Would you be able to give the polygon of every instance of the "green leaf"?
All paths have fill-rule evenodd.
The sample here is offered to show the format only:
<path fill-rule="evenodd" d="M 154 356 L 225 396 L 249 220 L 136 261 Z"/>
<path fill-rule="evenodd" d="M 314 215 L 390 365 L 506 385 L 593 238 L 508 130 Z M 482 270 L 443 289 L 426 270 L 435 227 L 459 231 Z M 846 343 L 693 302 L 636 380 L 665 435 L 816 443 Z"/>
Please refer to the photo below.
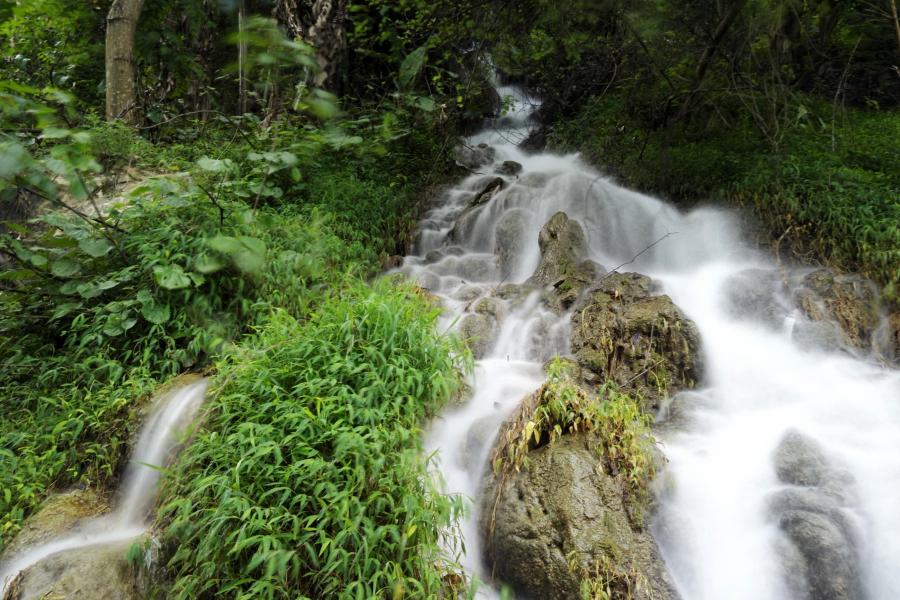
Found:
<path fill-rule="evenodd" d="M 170 314 L 168 305 L 162 304 L 158 304 L 154 301 L 143 306 L 141 313 L 146 320 L 154 324 L 161 325 L 167 322 L 169 319 Z"/>
<path fill-rule="evenodd" d="M 38 254 L 33 254 L 29 259 L 32 264 L 37 267 L 41 267 L 46 265 L 48 261 L 46 257 Z"/>
<path fill-rule="evenodd" d="M 427 112 L 432 112 L 435 107 L 435 102 L 433 99 L 426 97 L 416 97 L 416 105 L 424 111 Z"/>
<path fill-rule="evenodd" d="M 65 258 L 54 261 L 51 267 L 51 272 L 55 275 L 62 277 L 68 277 L 73 276 L 79 272 L 80 268 L 80 264 L 74 260 L 70 259 Z"/>
<path fill-rule="evenodd" d="M 136 296 L 137 300 L 142 303 L 154 302 L 153 296 L 149 290 L 145 289 L 141 289 Z"/>
<path fill-rule="evenodd" d="M 42 133 L 42 137 L 46 139 L 57 139 L 66 137 L 70 134 L 70 130 L 62 128 L 56 127 L 46 127 Z"/>
<path fill-rule="evenodd" d="M 82 251 L 95 258 L 104 256 L 110 252 L 115 246 L 108 240 L 101 238 L 87 238 L 79 241 L 78 244 Z"/>
<path fill-rule="evenodd" d="M 191 279 L 186 275 L 181 266 L 177 265 L 168 265 L 166 266 L 158 266 L 153 269 L 156 282 L 162 287 L 168 289 L 179 289 L 187 287 L 191 285 Z"/>
<path fill-rule="evenodd" d="M 223 262 L 216 258 L 204 254 L 199 256 L 198 257 L 195 263 L 195 269 L 200 273 L 209 274 L 217 271 L 227 266 Z"/>
<path fill-rule="evenodd" d="M 26 279 L 34 275 L 35 271 L 25 269 L 23 270 L 17 270 L 5 272 L 0 275 L 0 280 L 15 280 Z"/>
<path fill-rule="evenodd" d="M 0 225 L 4 226 L 14 231 L 24 234 L 28 234 L 29 232 L 28 230 L 20 225 L 14 223 L 8 222 L 0 222 Z"/>
<path fill-rule="evenodd" d="M 216 172 L 224 170 L 226 167 L 225 161 L 216 159 L 212 159 L 207 157 L 203 157 L 197 161 L 197 164 L 201 169 L 212 172 Z"/>
<path fill-rule="evenodd" d="M 427 52 L 427 48 L 422 46 L 411 53 L 405 58 L 400 67 L 399 80 L 400 86 L 405 89 L 411 86 L 421 69 L 425 60 Z"/>

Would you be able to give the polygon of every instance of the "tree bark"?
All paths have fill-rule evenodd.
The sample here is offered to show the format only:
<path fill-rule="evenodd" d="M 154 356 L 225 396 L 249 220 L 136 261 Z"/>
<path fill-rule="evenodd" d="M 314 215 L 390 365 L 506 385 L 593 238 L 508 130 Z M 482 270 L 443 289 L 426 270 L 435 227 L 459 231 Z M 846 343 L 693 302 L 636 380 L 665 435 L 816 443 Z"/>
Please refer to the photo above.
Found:
<path fill-rule="evenodd" d="M 348 0 L 276 0 L 273 14 L 289 36 L 312 46 L 317 51 L 316 60 L 322 70 L 315 78 L 314 84 L 336 94 L 340 94 L 341 80 L 341 64 L 347 48 L 346 25 Z"/>
<path fill-rule="evenodd" d="M 114 0 L 107 17 L 106 48 L 106 114 L 108 120 L 124 119 L 131 125 L 138 125 L 139 115 L 136 108 L 134 51 L 136 26 L 145 0 Z"/>
<path fill-rule="evenodd" d="M 900 51 L 900 20 L 898 20 L 898 13 L 896 4 L 896 0 L 890 0 L 892 14 L 895 31 L 897 37 L 898 47 L 898 51 Z"/>

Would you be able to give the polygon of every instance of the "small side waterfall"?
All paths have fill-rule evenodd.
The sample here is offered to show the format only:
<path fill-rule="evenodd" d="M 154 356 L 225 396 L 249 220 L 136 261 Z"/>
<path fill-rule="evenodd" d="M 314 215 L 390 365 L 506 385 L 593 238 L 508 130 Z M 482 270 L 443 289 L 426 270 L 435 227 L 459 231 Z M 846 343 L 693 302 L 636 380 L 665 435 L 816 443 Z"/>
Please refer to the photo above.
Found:
<path fill-rule="evenodd" d="M 541 364 L 555 354 L 567 355 L 570 315 L 546 311 L 539 290 L 523 285 L 541 261 L 537 233 L 560 210 L 583 225 L 593 260 L 609 269 L 642 273 L 654 278 L 654 294 L 666 294 L 698 325 L 703 341 L 707 370 L 699 388 L 672 399 L 671 427 L 658 435 L 670 463 L 654 530 L 670 572 L 684 600 L 738 600 L 754 598 L 777 600 L 892 600 L 900 597 L 900 515 L 895 502 L 900 489 L 900 374 L 876 365 L 874 344 L 861 350 L 843 345 L 835 323 L 813 323 L 800 307 L 804 287 L 812 286 L 810 270 L 781 271 L 774 262 L 742 240 L 737 219 L 726 211 L 706 207 L 684 213 L 657 199 L 623 189 L 580 162 L 577 155 L 526 155 L 515 146 L 528 120 L 527 110 L 515 113 L 466 141 L 459 160 L 474 172 L 423 215 L 412 253 L 399 270 L 441 299 L 445 309 L 444 324 L 474 335 L 480 356 L 469 402 L 435 421 L 425 439 L 428 450 L 439 451 L 445 491 L 476 499 L 487 454 L 499 426 L 523 396 L 543 383 Z M 835 573 L 818 573 L 803 543 L 819 544 L 812 530 L 833 536 L 832 553 L 848 583 L 844 595 L 823 591 Z M 462 559 L 468 572 L 487 582 L 491 574 L 481 563 L 477 507 L 463 527 L 468 552 Z M 478 196 L 500 174 L 504 183 L 484 200 Z M 735 277 L 762 282 L 760 288 L 734 286 Z M 808 463 L 817 465 L 812 480 L 805 476 Z M 798 578 L 819 590 L 812 597 Z M 497 597 L 493 590 L 481 589 L 482 597 Z M 737 310 L 756 301 L 762 307 Z"/>
<path fill-rule="evenodd" d="M 205 398 L 208 380 L 204 379 L 185 386 L 158 399 L 138 438 L 130 461 L 123 478 L 116 509 L 110 514 L 97 517 L 87 524 L 82 533 L 36 547 L 15 558 L 8 564 L 0 565 L 0 598 L 19 572 L 56 553 L 102 544 L 110 544 L 135 538 L 146 531 L 148 518 L 156 496 L 156 487 L 171 452 L 179 444 Z"/>

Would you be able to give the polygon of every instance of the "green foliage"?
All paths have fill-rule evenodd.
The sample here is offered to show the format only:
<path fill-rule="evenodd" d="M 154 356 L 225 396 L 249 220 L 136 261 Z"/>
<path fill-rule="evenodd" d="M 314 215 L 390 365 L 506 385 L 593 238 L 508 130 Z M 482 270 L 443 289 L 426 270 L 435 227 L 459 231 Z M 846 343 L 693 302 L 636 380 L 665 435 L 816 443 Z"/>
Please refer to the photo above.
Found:
<path fill-rule="evenodd" d="M 520 407 L 505 424 L 489 459 L 501 481 L 508 479 L 512 472 L 528 466 L 528 451 L 552 443 L 562 435 L 592 430 L 600 442 L 600 455 L 612 472 L 626 474 L 632 493 L 641 498 L 645 492 L 647 483 L 654 475 L 652 456 L 654 440 L 650 432 L 650 417 L 640 410 L 641 402 L 620 393 L 609 383 L 604 386 L 595 399 L 590 398 L 585 391 L 574 383 L 570 370 L 573 366 L 557 357 L 548 369 L 548 380 L 539 390 L 525 399 Z"/>
<path fill-rule="evenodd" d="M 4 541 L 17 532 L 22 521 L 44 498 L 47 490 L 86 480 L 101 488 L 115 478 L 117 465 L 123 457 L 124 445 L 132 427 L 132 410 L 138 400 L 153 388 L 154 380 L 144 370 L 135 369 L 124 379 L 112 384 L 96 384 L 90 387 L 67 383 L 45 390 L 38 389 L 31 383 L 5 380 L 0 388 L 0 490 L 0 552 Z M 41 367 L 37 362 L 31 370 L 35 371 Z"/>
<path fill-rule="evenodd" d="M 216 391 L 205 427 L 176 466 L 177 474 L 165 490 L 168 536 L 178 547 L 169 565 L 177 581 L 172 591 L 175 598 L 206 598 L 228 593 L 237 598 L 442 598 L 442 575 L 454 566 L 452 557 L 443 556 L 438 544 L 460 516 L 461 504 L 434 491 L 421 449 L 420 423 L 452 395 L 465 357 L 453 340 L 435 333 L 436 313 L 415 295 L 382 282 L 372 288 L 355 282 L 323 302 L 305 325 L 283 311 L 274 315 L 260 333 L 230 350 L 217 364 Z"/>

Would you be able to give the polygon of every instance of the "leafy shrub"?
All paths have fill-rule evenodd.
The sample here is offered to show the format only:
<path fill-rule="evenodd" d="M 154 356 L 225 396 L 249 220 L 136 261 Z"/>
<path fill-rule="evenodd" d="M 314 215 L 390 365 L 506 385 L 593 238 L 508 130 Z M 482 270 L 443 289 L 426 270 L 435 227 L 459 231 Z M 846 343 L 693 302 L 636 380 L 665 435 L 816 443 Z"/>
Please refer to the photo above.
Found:
<path fill-rule="evenodd" d="M 173 597 L 197 599 L 229 594 L 236 598 L 332 598 L 440 597 L 443 574 L 454 565 L 439 551 L 439 542 L 460 514 L 461 505 L 434 492 L 421 449 L 420 424 L 454 392 L 464 357 L 453 340 L 435 333 L 437 311 L 428 312 L 424 300 L 380 281 L 372 288 L 354 283 L 322 303 L 305 324 L 285 312 L 275 313 L 258 335 L 234 347 L 218 362 L 215 394 L 205 426 L 177 464 L 177 474 L 164 491 L 167 536 L 178 548 L 168 566 L 177 578 Z"/>

